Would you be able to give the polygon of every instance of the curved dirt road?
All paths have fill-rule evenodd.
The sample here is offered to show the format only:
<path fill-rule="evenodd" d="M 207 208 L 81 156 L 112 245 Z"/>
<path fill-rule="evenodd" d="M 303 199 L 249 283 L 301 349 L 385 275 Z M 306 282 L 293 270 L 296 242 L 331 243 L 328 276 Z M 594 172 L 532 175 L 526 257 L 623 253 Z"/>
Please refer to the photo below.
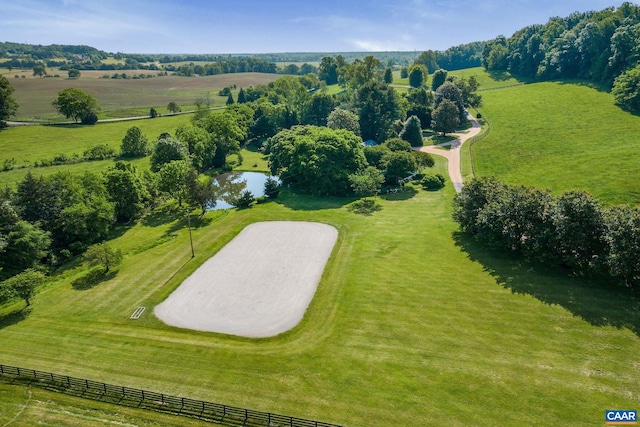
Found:
<path fill-rule="evenodd" d="M 481 129 L 481 125 L 469 114 L 468 117 L 472 124 L 472 128 L 466 134 L 452 134 L 458 136 L 458 139 L 437 145 L 419 147 L 419 150 L 444 157 L 448 159 L 448 168 L 449 176 L 457 193 L 460 192 L 464 184 L 461 172 L 460 155 L 461 148 L 464 142 L 480 133 Z M 450 147 L 446 150 L 437 147 Z"/>

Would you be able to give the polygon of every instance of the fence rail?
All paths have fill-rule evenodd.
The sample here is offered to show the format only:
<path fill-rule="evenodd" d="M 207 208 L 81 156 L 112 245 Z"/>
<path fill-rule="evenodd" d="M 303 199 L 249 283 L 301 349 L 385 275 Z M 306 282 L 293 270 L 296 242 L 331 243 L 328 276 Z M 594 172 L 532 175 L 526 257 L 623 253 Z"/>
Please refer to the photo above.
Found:
<path fill-rule="evenodd" d="M 107 384 L 86 379 L 82 379 L 29 369 L 0 364 L 0 379 L 5 381 L 10 380 L 24 382 L 36 386 L 90 399 L 163 412 L 194 418 L 213 423 L 232 426 L 301 427 L 341 427 L 334 424 L 258 411 L 215 403 L 168 395 L 145 390 Z"/>
<path fill-rule="evenodd" d="M 475 177 L 475 168 L 473 156 L 473 144 L 485 138 L 489 134 L 490 130 L 490 124 L 488 120 L 482 116 L 487 125 L 486 129 L 482 131 L 477 135 L 473 137 L 468 141 L 470 158 L 471 162 L 472 176 Z"/>

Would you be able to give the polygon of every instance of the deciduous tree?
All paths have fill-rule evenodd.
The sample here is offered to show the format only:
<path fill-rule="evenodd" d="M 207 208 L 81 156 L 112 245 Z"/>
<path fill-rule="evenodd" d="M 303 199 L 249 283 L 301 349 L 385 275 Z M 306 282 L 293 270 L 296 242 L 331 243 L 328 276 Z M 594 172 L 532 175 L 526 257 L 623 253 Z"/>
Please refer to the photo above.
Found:
<path fill-rule="evenodd" d="M 175 114 L 181 111 L 181 109 L 179 105 L 175 101 L 171 101 L 167 106 L 167 110 L 173 114 Z"/>
<path fill-rule="evenodd" d="M 78 122 L 90 116 L 90 114 L 94 114 L 99 110 L 99 106 L 95 97 L 78 88 L 68 88 L 59 92 L 56 100 L 54 100 L 52 104 L 59 113 Z"/>
<path fill-rule="evenodd" d="M 23 272 L 12 277 L 0 284 L 0 294 L 11 297 L 16 296 L 22 299 L 26 302 L 27 307 L 31 305 L 31 300 L 35 294 L 35 289 L 44 281 L 45 277 L 43 273 L 33 269 L 28 269 Z M 1 295 L 0 300 L 1 302 L 2 296 Z"/>
<path fill-rule="evenodd" d="M 411 152 L 399 151 L 387 153 L 383 159 L 383 163 L 385 166 L 385 172 L 386 182 L 393 184 L 397 184 L 400 179 L 407 176 L 416 170 L 416 162 Z"/>
<path fill-rule="evenodd" d="M 358 135 L 360 134 L 360 128 L 358 115 L 347 110 L 338 107 L 333 110 L 329 115 L 327 119 L 327 127 L 334 129 L 343 129 L 348 130 Z"/>
<path fill-rule="evenodd" d="M 394 121 L 401 118 L 401 111 L 399 101 L 393 88 L 383 83 L 370 81 L 359 88 L 356 94 L 356 98 L 355 105 L 359 112 L 359 120 L 362 138 L 365 140 L 374 140 L 378 142 L 383 142 L 393 135 L 393 130 L 392 125 Z"/>
<path fill-rule="evenodd" d="M 149 201 L 150 197 L 143 179 L 135 167 L 130 163 L 120 162 L 116 162 L 115 165 L 104 172 L 105 184 L 108 191 L 109 199 L 114 205 L 114 210 L 117 221 L 126 222 L 139 217 L 144 211 L 146 203 Z"/>
<path fill-rule="evenodd" d="M 431 87 L 432 91 L 435 91 L 446 82 L 447 76 L 448 75 L 447 71 L 442 69 L 439 69 L 435 71 L 433 75 Z"/>
<path fill-rule="evenodd" d="M 426 80 L 427 72 L 426 68 L 423 65 L 419 64 L 411 67 L 409 74 L 409 83 L 411 87 L 415 88 L 419 88 L 423 86 Z"/>
<path fill-rule="evenodd" d="M 154 172 L 158 172 L 163 165 L 176 160 L 187 160 L 189 156 L 188 148 L 186 144 L 173 138 L 167 134 L 162 134 L 156 143 L 151 156 L 151 170 Z"/>
<path fill-rule="evenodd" d="M 121 249 L 115 250 L 112 247 L 105 243 L 100 243 L 91 246 L 87 249 L 83 257 L 84 261 L 93 266 L 103 266 L 105 275 L 111 268 L 120 264 L 123 259 L 123 255 Z"/>
<path fill-rule="evenodd" d="M 182 207 L 182 202 L 189 197 L 189 183 L 188 178 L 192 168 L 191 164 L 186 160 L 175 160 L 163 165 L 158 172 L 159 178 L 159 189 L 173 198 L 178 201 L 178 206 Z"/>
<path fill-rule="evenodd" d="M 365 167 L 366 163 L 361 144 L 362 140 L 351 132 L 344 130 L 335 130 L 325 127 L 303 126 L 297 126 L 291 129 L 281 131 L 268 141 L 268 149 L 271 154 L 269 161 L 269 166 L 272 174 L 280 176 L 282 183 L 291 184 L 309 193 L 321 195 L 343 195 L 351 191 L 348 176 Z"/>
<path fill-rule="evenodd" d="M 37 76 L 41 78 L 47 75 L 47 72 L 45 66 L 41 64 L 39 64 L 33 67 L 33 76 Z"/>
<path fill-rule="evenodd" d="M 454 132 L 460 123 L 458 107 L 452 102 L 445 98 L 434 111 L 432 121 L 432 126 L 435 131 L 440 132 L 444 135 Z"/>
<path fill-rule="evenodd" d="M 133 126 L 128 129 L 122 140 L 120 149 L 122 157 L 129 158 L 145 157 L 151 153 L 151 146 L 146 135 L 143 134 L 141 129 L 137 126 Z"/>
<path fill-rule="evenodd" d="M 369 166 L 353 174 L 349 175 L 349 179 L 351 187 L 358 196 L 366 198 L 370 196 L 374 196 L 378 194 L 384 181 L 384 177 L 378 169 L 372 166 Z"/>
<path fill-rule="evenodd" d="M 616 103 L 625 109 L 634 112 L 640 112 L 640 65 L 636 66 L 636 67 L 625 72 L 615 79 L 612 91 Z"/>
<path fill-rule="evenodd" d="M 5 122 L 4 121 L 14 116 L 17 110 L 18 104 L 12 95 L 15 89 L 11 85 L 8 79 L 0 74 L 0 128 L 5 126 Z"/>

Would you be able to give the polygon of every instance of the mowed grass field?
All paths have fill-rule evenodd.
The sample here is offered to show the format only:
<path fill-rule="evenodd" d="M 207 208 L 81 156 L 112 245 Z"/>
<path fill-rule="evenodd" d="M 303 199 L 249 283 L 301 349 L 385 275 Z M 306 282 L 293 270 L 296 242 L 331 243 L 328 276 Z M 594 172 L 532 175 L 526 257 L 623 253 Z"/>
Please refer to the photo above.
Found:
<path fill-rule="evenodd" d="M 413 191 L 378 199 L 383 209 L 365 217 L 348 210 L 351 199 L 306 197 L 285 192 L 277 201 L 240 211 L 215 211 L 192 221 L 196 257 L 192 260 L 184 211 L 169 205 L 137 223 L 117 229 L 110 244 L 123 250 L 126 259 L 113 277 L 85 290 L 76 289 L 88 270 L 74 263 L 58 273 L 39 291 L 30 310 L 21 313 L 21 302 L 0 309 L 1 363 L 260 410 L 354 426 L 496 426 L 602 425 L 605 409 L 640 407 L 640 299 L 624 290 L 570 276 L 557 269 L 525 264 L 489 251 L 457 233 L 457 227 L 451 218 L 452 186 L 438 192 Z M 300 326 L 276 338 L 256 340 L 183 330 L 166 326 L 153 316 L 153 307 L 167 297 L 187 276 L 250 223 L 267 220 L 304 220 L 328 223 L 339 229 L 339 238 L 315 297 Z M 56 425 L 99 425 L 112 423 L 186 425 L 190 420 L 160 418 L 141 412 L 63 397 L 47 397 L 44 392 L 0 384 L 0 424 L 27 425 L 38 415 Z M 87 128 L 99 133 L 80 138 L 79 127 L 48 141 L 50 147 L 78 152 L 103 140 L 111 123 Z M 46 137 L 43 131 L 26 140 L 26 128 L 0 131 L 0 145 L 8 134 L 12 143 L 2 147 L 1 154 L 23 145 L 32 158 L 52 154 L 35 148 Z M 478 163 L 478 148 L 494 137 L 497 129 L 487 94 L 538 86 L 528 85 L 482 92 L 486 105 L 480 110 L 492 123 L 490 136 L 474 146 L 474 157 Z M 117 146 L 129 125 L 163 123 L 149 120 L 118 124 L 111 141 Z M 264 159 L 257 151 L 245 156 L 244 168 L 264 169 Z M 513 84 L 507 77 L 497 81 L 477 70 L 480 78 L 497 87 Z M 540 156 L 541 174 L 561 168 Z M 128 319 L 138 306 L 148 307 L 141 320 Z M 437 157 L 435 172 L 446 174 L 446 164 Z M 144 129 L 150 139 L 168 129 Z M 175 126 L 189 117 L 164 118 Z M 237 265 L 252 261 L 250 252 Z M 633 168 L 620 170 L 621 175 L 633 174 Z M 70 166 L 101 165 L 100 161 Z M 57 141 L 69 141 L 73 150 Z"/>
<path fill-rule="evenodd" d="M 21 126 L 11 127 L 0 130 L 0 164 L 14 159 L 16 168 L 8 171 L 0 171 L 0 186 L 7 186 L 14 187 L 30 171 L 36 176 L 52 174 L 60 170 L 69 170 L 81 173 L 87 170 L 97 172 L 107 169 L 115 161 L 111 160 L 84 162 L 75 164 L 45 167 L 32 167 L 35 163 L 44 160 L 50 160 L 61 153 L 71 158 L 75 154 L 81 157 L 87 148 L 100 144 L 106 144 L 118 152 L 123 138 L 130 127 L 135 126 L 139 127 L 152 143 L 163 132 L 174 134 L 176 128 L 182 124 L 188 123 L 193 115 L 177 115 L 175 116 L 165 116 L 152 119 L 106 123 L 99 123 L 93 126 L 72 125 L 68 126 Z M 149 157 L 143 159 L 135 160 L 134 164 L 148 167 Z"/>
<path fill-rule="evenodd" d="M 255 409 L 354 426 L 461 426 L 602 425 L 605 408 L 637 408 L 640 403 L 640 337 L 639 300 L 618 289 L 564 276 L 557 270 L 520 264 L 506 257 L 496 256 L 458 234 L 451 218 L 452 187 L 437 192 L 413 191 L 378 199 L 383 209 L 365 217 L 348 210 L 350 199 L 306 197 L 285 192 L 279 200 L 245 210 L 215 211 L 192 223 L 196 257 L 191 259 L 184 212 L 169 206 L 134 225 L 117 230 L 112 245 L 127 254 L 115 277 L 81 291 L 72 286 L 87 272 L 81 267 L 66 269 L 41 290 L 24 319 L 18 312 L 21 302 L 4 309 L 0 327 L 3 363 Z M 254 340 L 167 327 L 153 316 L 153 309 L 194 270 L 250 223 L 271 220 L 302 220 L 328 223 L 339 229 L 339 237 L 314 299 L 300 325 L 279 337 Z M 18 414 L 23 404 L 24 388 L 2 388 L 13 397 L 10 404 L 3 404 L 2 422 L 17 416 L 18 424 L 26 422 L 28 411 Z M 138 306 L 148 307 L 141 320 L 128 319 Z M 72 414 L 58 424 L 77 425 L 77 417 Z M 250 252 L 237 265 L 252 262 Z M 436 171 L 443 172 L 446 166 L 439 160 Z"/>
<path fill-rule="evenodd" d="M 481 87 L 496 89 L 482 91 L 483 106 L 479 109 L 492 126 L 488 136 L 473 146 L 476 175 L 482 176 L 495 175 L 511 184 L 533 185 L 550 189 L 556 194 L 571 190 L 585 190 L 607 204 L 629 204 L 636 205 L 640 203 L 640 189 L 637 184 L 640 179 L 640 164 L 638 132 L 640 128 L 640 117 L 626 112 L 615 106 L 613 95 L 577 82 L 553 82 L 535 83 L 499 88 L 500 84 L 508 86 L 518 83 L 513 79 L 494 80 L 481 70 L 477 69 Z M 465 70 L 471 76 L 472 70 Z"/>
<path fill-rule="evenodd" d="M 80 79 L 56 78 L 10 78 L 10 83 L 15 89 L 13 95 L 19 106 L 15 120 L 26 121 L 37 119 L 65 119 L 58 114 L 51 104 L 57 97 L 58 92 L 70 87 L 79 88 L 95 96 L 102 109 L 101 118 L 106 118 L 148 115 L 151 107 L 155 107 L 160 114 L 167 114 L 166 106 L 172 101 L 177 102 L 183 109 L 193 107 L 196 97 L 204 98 L 208 91 L 213 105 L 225 105 L 227 97 L 218 96 L 218 91 L 229 86 L 236 85 L 237 89 L 269 83 L 282 76 L 278 74 L 256 73 L 243 73 L 198 77 L 163 76 L 143 79 L 104 79 L 96 78 L 96 73 L 103 75 L 112 75 L 115 71 L 98 72 L 83 72 Z M 145 70 L 122 71 L 131 75 L 142 73 L 146 74 Z"/>

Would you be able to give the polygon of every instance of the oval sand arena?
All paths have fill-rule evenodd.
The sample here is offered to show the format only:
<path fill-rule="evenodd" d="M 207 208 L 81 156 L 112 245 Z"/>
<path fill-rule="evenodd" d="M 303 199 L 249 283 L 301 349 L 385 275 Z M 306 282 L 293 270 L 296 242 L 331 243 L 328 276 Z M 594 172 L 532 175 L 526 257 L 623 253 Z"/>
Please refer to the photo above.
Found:
<path fill-rule="evenodd" d="M 155 315 L 167 324 L 177 327 L 257 338 L 275 336 L 292 328 L 299 323 L 312 299 L 338 235 L 336 228 L 325 224 L 306 222 L 277 221 L 251 224 L 244 229 L 230 242 L 186 279 L 169 297 L 155 308 Z"/>

